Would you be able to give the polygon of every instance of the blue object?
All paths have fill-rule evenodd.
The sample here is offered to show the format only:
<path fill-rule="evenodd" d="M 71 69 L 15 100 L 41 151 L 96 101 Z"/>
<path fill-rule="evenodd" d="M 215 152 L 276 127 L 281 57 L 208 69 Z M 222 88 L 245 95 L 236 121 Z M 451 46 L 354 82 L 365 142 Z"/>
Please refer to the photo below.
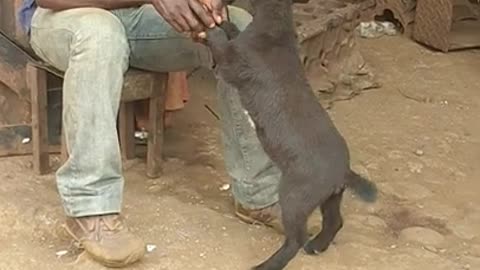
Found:
<path fill-rule="evenodd" d="M 24 0 L 23 3 L 22 7 L 19 9 L 18 13 L 19 21 L 24 31 L 28 34 L 30 34 L 31 22 L 34 13 L 37 7 L 35 0 Z"/>

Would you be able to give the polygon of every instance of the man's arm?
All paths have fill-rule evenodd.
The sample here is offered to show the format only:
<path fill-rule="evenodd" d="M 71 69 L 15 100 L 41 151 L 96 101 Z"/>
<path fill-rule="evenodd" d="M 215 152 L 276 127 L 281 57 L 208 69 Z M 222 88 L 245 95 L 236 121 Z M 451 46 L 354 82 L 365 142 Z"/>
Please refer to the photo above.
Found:
<path fill-rule="evenodd" d="M 152 3 L 152 0 L 74 0 L 76 1 L 68 0 L 36 0 L 37 5 L 40 7 L 53 10 L 58 11 L 76 8 L 91 7 L 106 9 L 108 10 L 124 8 L 134 7 Z"/>
<path fill-rule="evenodd" d="M 220 15 L 224 9 L 222 0 L 133 0 L 46 0 L 36 0 L 37 6 L 56 11 L 69 10 L 67 9 L 90 7 L 100 8 L 108 10 L 141 6 L 145 4 L 152 4 L 160 15 L 179 32 L 201 33 L 206 27 L 211 28 L 215 26 L 215 20 L 219 24 L 222 20 Z"/>

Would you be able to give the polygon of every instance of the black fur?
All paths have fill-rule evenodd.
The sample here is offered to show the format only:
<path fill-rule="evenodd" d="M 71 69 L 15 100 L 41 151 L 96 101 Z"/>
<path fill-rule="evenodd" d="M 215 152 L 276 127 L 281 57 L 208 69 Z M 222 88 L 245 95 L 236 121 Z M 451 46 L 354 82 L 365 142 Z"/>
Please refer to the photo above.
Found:
<path fill-rule="evenodd" d="M 350 159 L 347 144 L 330 119 L 328 114 L 318 103 L 306 78 L 296 47 L 297 42 L 292 17 L 291 0 L 253 0 L 255 15 L 251 24 L 241 34 L 233 24 L 225 22 L 221 26 L 208 31 L 206 42 L 211 49 L 216 65 L 217 76 L 221 77 L 229 84 L 237 88 L 243 105 L 248 112 L 256 126 L 256 132 L 265 151 L 282 172 L 282 177 L 279 187 L 279 194 L 286 239 L 281 248 L 267 260 L 253 269 L 259 270 L 282 270 L 303 246 L 307 254 L 316 254 L 326 250 L 343 224 L 340 209 L 343 192 L 346 187 L 350 187 L 366 201 L 375 201 L 377 189 L 373 183 L 361 177 L 350 169 Z M 307 238 L 306 225 L 308 217 L 318 207 L 323 215 L 323 230 L 309 242 Z"/>

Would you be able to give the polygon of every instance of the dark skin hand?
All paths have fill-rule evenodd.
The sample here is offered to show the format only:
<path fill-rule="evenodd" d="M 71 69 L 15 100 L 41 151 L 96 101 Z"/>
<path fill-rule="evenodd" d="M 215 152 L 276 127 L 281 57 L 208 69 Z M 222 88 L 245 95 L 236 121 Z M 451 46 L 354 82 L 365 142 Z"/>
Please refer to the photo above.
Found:
<path fill-rule="evenodd" d="M 227 15 L 226 8 L 222 0 L 196 0 L 198 1 L 211 13 L 216 23 L 219 24 L 223 21 L 227 19 Z"/>
<path fill-rule="evenodd" d="M 213 28 L 216 24 L 220 24 L 226 17 L 226 10 L 223 4 L 222 0 L 152 0 L 152 4 L 159 13 L 176 31 L 181 32 L 190 33 L 194 39 L 199 38 L 205 38 L 205 28 Z"/>
<path fill-rule="evenodd" d="M 205 9 L 209 11 L 214 19 L 216 24 L 221 24 L 221 22 L 227 20 L 227 12 L 226 7 L 223 2 L 222 0 L 196 0 L 200 2 L 201 2 Z M 205 32 L 201 32 L 196 35 L 194 35 L 198 38 L 202 39 L 206 38 L 206 34 Z"/>
<path fill-rule="evenodd" d="M 176 30 L 179 32 L 199 32 L 203 30 L 205 26 L 208 27 L 214 27 L 215 22 L 210 14 L 205 10 L 200 2 L 196 0 L 152 0 L 152 4 L 160 15 Z"/>

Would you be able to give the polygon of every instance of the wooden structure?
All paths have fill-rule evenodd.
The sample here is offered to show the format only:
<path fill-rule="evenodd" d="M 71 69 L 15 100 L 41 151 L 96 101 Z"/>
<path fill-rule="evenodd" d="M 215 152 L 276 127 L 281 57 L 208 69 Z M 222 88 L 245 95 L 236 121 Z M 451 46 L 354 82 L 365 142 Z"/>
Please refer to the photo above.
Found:
<path fill-rule="evenodd" d="M 126 72 L 122 94 L 119 116 L 119 131 L 122 156 L 126 159 L 131 159 L 135 157 L 134 122 L 134 101 L 148 99 L 150 107 L 149 118 L 150 124 L 147 154 L 147 175 L 152 178 L 158 177 L 161 171 L 162 159 L 164 99 L 164 93 L 166 78 L 166 74 L 146 72 L 133 69 Z M 63 74 L 49 66 L 42 63 L 30 61 L 27 65 L 26 70 L 26 84 L 31 96 L 32 119 L 31 123 L 32 129 L 33 163 L 34 170 L 39 174 L 43 174 L 47 172 L 49 168 L 48 116 L 47 107 L 48 86 L 47 73 L 52 73 L 63 78 Z M 62 135 L 62 160 L 65 161 L 68 155 Z"/>
<path fill-rule="evenodd" d="M 451 50 L 472 48 L 476 47 L 480 47 L 480 36 L 478 33 L 480 30 L 480 18 L 478 14 L 478 6 L 467 0 L 417 0 L 417 4 L 413 37 L 416 41 L 442 51 L 447 52 Z"/>
<path fill-rule="evenodd" d="M 480 36 L 478 32 L 480 28 L 480 9 L 478 0 L 344 0 L 348 2 L 358 4 L 361 10 L 362 21 L 371 21 L 376 19 L 393 21 L 403 34 L 411 38 L 420 43 L 441 51 L 446 52 L 453 50 L 480 47 Z"/>
<path fill-rule="evenodd" d="M 310 0 L 308 4 L 294 4 L 293 10 L 299 45 L 299 52 L 309 81 L 315 93 L 324 106 L 328 107 L 335 101 L 351 97 L 358 94 L 363 90 L 378 87 L 374 74 L 368 70 L 368 66 L 356 45 L 355 30 L 361 21 L 360 5 L 347 3 L 343 0 Z"/>
<path fill-rule="evenodd" d="M 17 12 L 23 0 L 0 0 L 0 156 L 33 154 L 33 167 L 37 173 L 43 174 L 49 171 L 49 153 L 59 153 L 63 147 L 64 159 L 67 154 L 62 140 L 55 140 L 56 134 L 52 119 L 56 116 L 61 115 L 61 108 L 52 108 L 50 97 L 61 91 L 55 91 L 61 89 L 63 73 L 42 62 L 33 52 L 29 46 L 27 38 L 18 24 Z M 133 101 L 148 99 L 150 104 L 150 124 L 147 154 L 147 176 L 152 177 L 157 177 L 161 174 L 163 134 L 164 88 L 166 80 L 166 74 L 130 69 L 127 73 L 125 78 L 119 115 L 119 133 L 122 155 L 126 160 L 135 157 L 134 118 Z M 57 131 L 61 130 L 61 124 Z"/>

